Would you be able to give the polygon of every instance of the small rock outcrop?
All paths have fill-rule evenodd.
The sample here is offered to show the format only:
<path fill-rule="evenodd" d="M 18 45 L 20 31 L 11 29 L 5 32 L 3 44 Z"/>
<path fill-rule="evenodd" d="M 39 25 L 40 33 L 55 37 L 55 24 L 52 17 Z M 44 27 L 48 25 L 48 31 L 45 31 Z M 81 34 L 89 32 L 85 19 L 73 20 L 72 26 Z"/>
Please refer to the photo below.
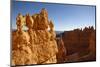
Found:
<path fill-rule="evenodd" d="M 12 65 L 23 65 L 38 64 L 54 63 L 57 63 L 56 55 L 58 51 L 57 44 L 55 39 L 56 35 L 54 31 L 54 26 L 52 21 L 50 20 L 49 22 L 48 17 L 48 13 L 46 9 L 44 7 L 39 14 L 35 14 L 31 16 L 28 14 L 27 14 L 24 16 L 20 14 L 19 13 L 16 19 L 17 30 L 13 32 L 12 33 Z M 27 30 L 23 30 L 24 26 L 25 26 L 29 29 Z"/>

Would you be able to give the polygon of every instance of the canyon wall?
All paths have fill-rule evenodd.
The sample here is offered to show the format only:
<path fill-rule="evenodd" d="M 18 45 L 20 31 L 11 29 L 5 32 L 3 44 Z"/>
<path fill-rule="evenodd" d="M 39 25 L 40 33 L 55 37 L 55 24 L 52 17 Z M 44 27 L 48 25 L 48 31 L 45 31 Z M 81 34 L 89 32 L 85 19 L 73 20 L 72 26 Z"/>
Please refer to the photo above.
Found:
<path fill-rule="evenodd" d="M 78 58 L 75 58 L 77 62 L 78 61 L 84 61 L 89 60 L 87 61 L 92 60 L 96 60 L 96 36 L 95 31 L 93 27 L 87 27 L 89 28 L 85 27 L 83 30 L 79 29 L 75 29 L 71 31 L 65 31 L 62 35 L 62 37 L 66 50 L 67 53 L 66 54 L 67 58 L 66 56 L 67 60 L 66 60 L 67 62 L 69 58 L 69 61 L 72 60 L 73 60 L 72 63 L 74 61 L 73 58 L 71 59 L 71 57 L 75 56 L 74 57 L 76 56 Z"/>

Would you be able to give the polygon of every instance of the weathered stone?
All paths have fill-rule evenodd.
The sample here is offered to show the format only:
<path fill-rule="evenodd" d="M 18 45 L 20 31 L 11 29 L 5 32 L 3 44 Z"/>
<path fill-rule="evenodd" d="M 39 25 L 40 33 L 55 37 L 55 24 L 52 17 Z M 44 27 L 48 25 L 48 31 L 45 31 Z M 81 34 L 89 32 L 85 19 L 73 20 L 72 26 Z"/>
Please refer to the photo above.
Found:
<path fill-rule="evenodd" d="M 43 8 L 39 14 L 35 14 L 31 16 L 28 14 L 25 16 L 23 17 L 20 13 L 18 16 L 16 22 L 17 20 L 17 28 L 18 30 L 14 32 L 13 33 L 12 38 L 13 36 L 12 40 L 13 38 L 12 43 L 12 65 L 19 65 L 34 64 L 40 64 L 53 63 L 57 63 L 56 55 L 58 51 L 57 44 L 55 38 L 55 33 L 53 28 L 54 28 L 53 22 L 51 25 L 51 30 L 50 30 L 51 32 L 48 31 L 49 24 L 48 19 L 48 14 L 46 10 L 44 9 Z M 22 29 L 25 24 L 26 26 L 28 29 L 27 31 L 26 29 L 26 32 Z M 18 32 L 19 30 L 19 33 L 16 33 Z M 20 33 L 21 32 L 22 30 L 22 33 Z"/>
<path fill-rule="evenodd" d="M 32 45 L 33 41 L 33 32 L 34 20 L 29 14 L 26 14 L 26 25 L 28 28 L 28 32 L 30 36 L 30 42 Z"/>
<path fill-rule="evenodd" d="M 49 24 L 50 32 L 51 36 L 51 40 L 55 39 L 56 38 L 56 34 L 54 30 L 54 26 L 52 21 L 50 21 Z"/>
<path fill-rule="evenodd" d="M 61 63 L 66 61 L 64 60 L 67 59 L 66 56 L 67 53 L 66 50 L 64 43 L 62 39 L 63 38 L 57 38 L 58 51 L 57 56 L 57 63 Z"/>
<path fill-rule="evenodd" d="M 70 59 L 72 58 L 69 56 L 72 56 L 74 54 L 78 54 L 78 57 L 74 59 L 78 59 L 76 61 L 85 61 L 89 60 L 87 61 L 94 60 L 95 60 L 96 56 L 96 42 L 95 35 L 96 37 L 95 31 L 93 27 L 86 27 L 82 30 L 79 29 L 75 29 L 70 31 L 66 31 L 62 34 L 62 38 L 66 49 L 67 54 L 66 52 L 67 58 L 68 59 L 67 62 L 71 62 L 69 61 L 71 60 L 74 62 L 74 60 L 72 60 L 74 58 Z"/>
<path fill-rule="evenodd" d="M 19 13 L 16 19 L 17 30 L 20 32 L 22 32 L 22 29 L 25 23 L 25 17 L 23 16 Z"/>

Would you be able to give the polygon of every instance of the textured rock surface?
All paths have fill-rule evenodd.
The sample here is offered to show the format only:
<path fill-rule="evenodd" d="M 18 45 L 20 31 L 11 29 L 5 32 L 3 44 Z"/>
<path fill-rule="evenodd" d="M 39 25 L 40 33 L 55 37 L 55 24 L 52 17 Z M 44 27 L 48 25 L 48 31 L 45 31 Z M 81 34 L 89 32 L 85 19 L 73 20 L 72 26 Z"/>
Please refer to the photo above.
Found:
<path fill-rule="evenodd" d="M 65 49 L 64 43 L 62 39 L 63 38 L 57 38 L 58 51 L 57 56 L 57 62 L 60 63 L 65 62 L 65 58 L 67 61 L 66 55 L 67 51 L 66 53 L 66 47 Z"/>
<path fill-rule="evenodd" d="M 82 30 L 83 29 L 76 29 L 69 31 L 65 31 L 60 33 L 56 36 L 57 33 L 55 33 L 53 21 L 48 19 L 48 13 L 46 9 L 44 7 L 38 14 L 30 15 L 29 13 L 24 16 L 19 13 L 16 19 L 17 30 L 16 31 L 12 31 L 12 65 L 21 65 L 40 64 L 55 63 L 72 62 L 83 61 L 87 61 L 96 60 L 96 30 L 92 27 L 86 27 Z M 24 30 L 24 27 L 26 27 L 28 28 Z"/>
<path fill-rule="evenodd" d="M 19 14 L 16 20 L 17 28 L 19 30 L 17 30 L 13 32 L 12 33 L 12 65 L 19 65 L 34 64 L 40 64 L 53 63 L 57 63 L 56 55 L 58 51 L 57 44 L 55 39 L 56 39 L 55 37 L 56 35 L 54 31 L 54 27 L 53 22 L 51 23 L 52 22 L 48 20 L 48 14 L 46 10 L 46 9 L 43 8 L 39 14 L 35 14 L 31 16 L 28 14 L 25 16 L 21 16 L 23 15 Z M 22 29 L 24 25 L 29 29 L 25 31 L 23 30 Z M 50 28 L 50 30 L 47 29 Z"/>
<path fill-rule="evenodd" d="M 83 30 L 77 29 L 70 31 L 66 31 L 62 34 L 62 38 L 67 52 L 66 56 L 67 54 L 67 60 L 65 61 L 69 62 L 72 61 L 70 62 L 79 61 L 87 61 L 96 60 L 96 36 L 95 32 L 96 30 L 92 27 L 85 27 Z M 71 57 L 75 56 L 74 59 Z"/>

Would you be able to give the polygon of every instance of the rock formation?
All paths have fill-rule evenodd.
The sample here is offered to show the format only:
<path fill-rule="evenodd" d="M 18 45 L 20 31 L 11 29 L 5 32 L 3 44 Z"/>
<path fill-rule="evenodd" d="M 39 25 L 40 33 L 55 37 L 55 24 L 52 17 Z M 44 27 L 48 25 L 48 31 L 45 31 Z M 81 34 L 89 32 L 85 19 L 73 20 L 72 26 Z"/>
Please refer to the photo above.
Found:
<path fill-rule="evenodd" d="M 17 30 L 12 32 L 12 65 L 22 65 L 39 64 L 57 63 L 69 62 L 84 61 L 96 60 L 96 35 L 95 31 L 97 31 L 92 27 L 86 27 L 82 30 L 78 29 L 75 29 L 70 31 L 66 31 L 57 35 L 57 37 L 54 28 L 54 26 L 53 21 L 48 19 L 48 13 L 46 9 L 44 8 L 40 11 L 41 12 L 33 15 L 30 15 L 29 13 L 24 16 L 23 15 L 19 13 L 16 19 Z M 27 27 L 27 31 L 25 28 L 23 27 Z"/>
<path fill-rule="evenodd" d="M 70 62 L 78 61 L 85 61 L 96 60 L 96 36 L 95 31 L 97 30 L 94 30 L 93 26 L 91 27 L 86 27 L 82 30 L 79 29 L 75 29 L 70 31 L 66 31 L 62 34 L 62 38 L 66 49 L 67 55 L 66 53 L 67 57 L 67 62 L 68 62 L 72 61 Z M 77 58 L 74 57 L 75 60 L 72 60 L 74 59 L 70 57 L 73 57 L 75 55 Z"/>
<path fill-rule="evenodd" d="M 66 56 L 67 51 L 66 53 L 66 47 L 65 49 L 64 43 L 62 39 L 63 38 L 57 38 L 58 51 L 57 56 L 57 63 L 62 63 L 66 61 L 64 60 L 68 58 L 66 58 L 67 54 Z"/>
<path fill-rule="evenodd" d="M 17 30 L 14 32 L 12 32 L 12 65 L 23 65 L 38 64 L 54 63 L 57 63 L 56 55 L 58 51 L 57 44 L 55 39 L 56 39 L 55 37 L 56 35 L 54 31 L 54 27 L 53 22 L 49 21 L 48 18 L 48 14 L 45 8 L 43 8 L 39 14 L 35 14 L 31 16 L 28 14 L 25 15 L 27 16 L 24 16 L 20 14 L 18 15 L 16 20 Z M 29 29 L 25 31 L 23 29 L 23 26 L 25 26 Z M 47 29 L 50 28 L 50 30 Z"/>

